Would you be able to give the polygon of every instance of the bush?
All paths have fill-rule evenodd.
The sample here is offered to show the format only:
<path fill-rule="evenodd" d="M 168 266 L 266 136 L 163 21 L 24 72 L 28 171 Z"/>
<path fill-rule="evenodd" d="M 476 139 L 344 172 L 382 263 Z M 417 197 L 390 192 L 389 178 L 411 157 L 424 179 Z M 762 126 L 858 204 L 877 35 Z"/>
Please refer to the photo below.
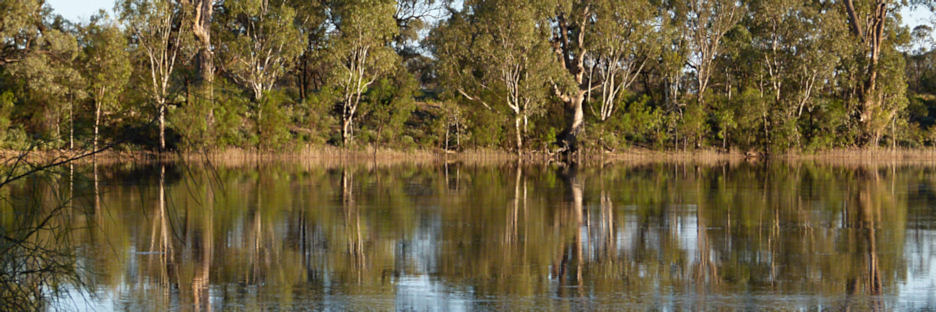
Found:
<path fill-rule="evenodd" d="M 374 134 L 368 138 L 359 137 L 358 140 L 362 142 L 375 142 L 379 144 L 393 144 L 405 130 L 406 123 L 410 118 L 416 106 L 414 99 L 418 94 L 418 84 L 411 74 L 402 68 L 392 77 L 384 78 L 379 80 L 371 86 L 366 95 L 366 100 L 356 121 L 360 124 L 362 130 L 371 130 Z"/>
<path fill-rule="evenodd" d="M 291 102 L 290 98 L 280 91 L 272 91 L 266 93 L 260 102 L 260 111 L 263 114 L 257 114 L 257 137 L 259 140 L 257 146 L 263 149 L 276 149 L 282 147 L 286 142 L 290 140 L 290 133 L 288 128 L 289 122 L 286 105 Z"/>
<path fill-rule="evenodd" d="M 295 124 L 304 131 L 308 142 L 314 144 L 324 144 L 330 141 L 336 142 L 340 142 L 340 132 L 335 130 L 339 127 L 339 120 L 333 115 L 328 113 L 335 104 L 337 98 L 331 89 L 324 89 L 317 92 L 311 93 L 301 104 L 295 116 Z"/>
<path fill-rule="evenodd" d="M 0 94 L 0 144 L 5 143 L 8 130 L 11 124 L 11 120 L 14 106 L 15 96 L 11 91 L 7 91 Z"/>

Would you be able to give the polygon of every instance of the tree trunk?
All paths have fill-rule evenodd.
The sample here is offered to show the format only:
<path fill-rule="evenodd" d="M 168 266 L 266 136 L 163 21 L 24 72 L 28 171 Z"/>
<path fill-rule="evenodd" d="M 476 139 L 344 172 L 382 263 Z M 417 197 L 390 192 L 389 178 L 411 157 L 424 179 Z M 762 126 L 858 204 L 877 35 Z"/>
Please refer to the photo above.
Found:
<path fill-rule="evenodd" d="M 559 139 L 560 148 L 566 156 L 570 155 L 578 151 L 577 139 L 584 131 L 584 116 L 583 105 L 585 92 L 579 91 L 571 97 L 569 102 L 567 104 L 571 114 L 571 118 L 569 120 L 568 128 L 564 131 Z"/>
<path fill-rule="evenodd" d="M 69 148 L 70 150 L 74 150 L 74 132 L 75 128 L 74 121 L 74 104 L 70 102 L 69 107 L 69 119 L 70 123 L 69 128 Z"/>
<path fill-rule="evenodd" d="M 158 118 L 159 136 L 159 151 L 166 151 L 165 134 L 165 104 L 161 103 L 158 108 L 159 114 Z"/>
<path fill-rule="evenodd" d="M 307 97 L 307 91 L 308 79 L 307 75 L 308 69 L 308 56 L 306 55 L 307 51 L 300 56 L 300 65 L 297 71 L 298 84 L 299 90 L 300 102 L 304 102 Z"/>
<path fill-rule="evenodd" d="M 553 90 L 559 98 L 563 100 L 570 112 L 568 127 L 557 139 L 560 153 L 567 158 L 578 151 L 577 139 L 584 131 L 584 120 L 583 103 L 586 95 L 592 84 L 585 76 L 586 71 L 585 64 L 586 57 L 589 53 L 585 40 L 586 28 L 592 24 L 588 21 L 591 16 L 591 4 L 586 1 L 576 5 L 583 5 L 580 12 L 573 16 L 563 11 L 557 12 L 555 28 L 558 34 L 552 40 L 552 45 L 556 56 L 564 69 L 574 77 L 577 88 L 569 94 L 560 91 L 557 85 L 553 83 Z"/>
<path fill-rule="evenodd" d="M 515 118 L 515 124 L 516 142 L 516 146 L 517 156 L 521 156 L 523 151 L 522 132 L 522 118 L 519 114 Z"/>
<path fill-rule="evenodd" d="M 101 110 L 100 103 L 96 103 L 95 108 L 95 115 L 93 139 L 93 151 L 97 151 L 98 149 L 99 130 L 100 124 L 101 114 Z"/>
<path fill-rule="evenodd" d="M 351 123 L 353 122 L 351 117 L 346 117 L 342 122 L 342 134 L 341 132 L 343 146 L 347 147 L 351 142 L 352 140 L 352 132 L 351 134 L 353 124 Z"/>
<path fill-rule="evenodd" d="M 214 75 L 213 54 L 211 47 L 211 23 L 213 12 L 213 2 L 216 0 L 188 0 L 193 1 L 192 5 L 194 10 L 192 28 L 193 34 L 197 42 L 197 52 L 195 56 L 195 62 L 198 69 L 198 76 L 196 80 L 196 84 L 200 94 L 204 100 L 200 105 L 209 105 L 205 116 L 207 129 L 212 128 L 214 121 L 214 114 L 213 105 L 214 101 L 213 86 Z"/>
<path fill-rule="evenodd" d="M 866 73 L 867 77 L 865 83 L 863 92 L 859 92 L 860 114 L 859 118 L 866 142 L 871 141 L 876 141 L 877 131 L 871 128 L 875 111 L 880 103 L 876 99 L 875 95 L 878 72 L 878 65 L 880 53 L 880 48 L 884 39 L 884 27 L 887 20 L 887 7 L 890 1 L 886 0 L 876 0 L 869 16 L 859 16 L 852 0 L 844 0 L 844 4 L 852 33 L 866 46 L 869 57 L 868 68 Z"/>
<path fill-rule="evenodd" d="M 195 12 L 193 26 L 193 33 L 198 42 L 198 49 L 196 57 L 196 62 L 199 72 L 198 83 L 207 90 L 209 97 L 212 90 L 212 84 L 214 76 L 213 59 L 213 53 L 211 50 L 211 21 L 213 13 L 213 5 L 214 0 L 195 0 L 194 6 Z"/>

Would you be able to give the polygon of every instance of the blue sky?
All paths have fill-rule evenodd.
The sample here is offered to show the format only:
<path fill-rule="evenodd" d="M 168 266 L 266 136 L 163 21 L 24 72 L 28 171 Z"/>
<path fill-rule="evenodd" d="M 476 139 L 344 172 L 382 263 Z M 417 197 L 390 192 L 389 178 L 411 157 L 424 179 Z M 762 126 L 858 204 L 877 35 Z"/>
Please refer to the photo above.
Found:
<path fill-rule="evenodd" d="M 101 9 L 105 10 L 109 13 L 111 13 L 114 5 L 114 0 L 47 0 L 46 3 L 54 9 L 56 13 L 60 14 L 71 21 L 88 21 L 90 17 Z"/>

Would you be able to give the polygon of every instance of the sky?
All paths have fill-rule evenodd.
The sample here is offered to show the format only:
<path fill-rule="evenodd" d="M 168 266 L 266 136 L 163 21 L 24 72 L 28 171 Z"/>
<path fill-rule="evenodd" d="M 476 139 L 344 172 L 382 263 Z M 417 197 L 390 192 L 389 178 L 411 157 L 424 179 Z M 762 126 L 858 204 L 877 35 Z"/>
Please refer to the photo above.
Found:
<path fill-rule="evenodd" d="M 114 4 L 114 0 L 46 0 L 46 3 L 53 8 L 55 12 L 72 21 L 80 21 L 84 22 L 88 21 L 90 17 L 102 9 L 111 14 Z"/>

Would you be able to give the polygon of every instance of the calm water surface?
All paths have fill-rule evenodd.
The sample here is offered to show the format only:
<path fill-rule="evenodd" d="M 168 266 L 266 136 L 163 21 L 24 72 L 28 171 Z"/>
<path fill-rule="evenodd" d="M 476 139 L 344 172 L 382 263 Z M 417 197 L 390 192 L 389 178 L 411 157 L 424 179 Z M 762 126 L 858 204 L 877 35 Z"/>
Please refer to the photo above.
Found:
<path fill-rule="evenodd" d="M 572 169 L 547 166 L 406 165 L 375 168 L 371 165 L 329 166 L 279 163 L 230 167 L 212 167 L 178 164 L 155 165 L 79 166 L 23 181 L 0 192 L 0 222 L 8 229 L 38 224 L 49 213 L 50 234 L 38 234 L 75 261 L 80 278 L 61 288 L 50 308 L 88 310 L 387 310 L 444 311 L 509 310 L 836 310 L 936 309 L 936 168 L 919 166 L 836 166 L 780 163 L 707 165 L 663 164 Z"/>

